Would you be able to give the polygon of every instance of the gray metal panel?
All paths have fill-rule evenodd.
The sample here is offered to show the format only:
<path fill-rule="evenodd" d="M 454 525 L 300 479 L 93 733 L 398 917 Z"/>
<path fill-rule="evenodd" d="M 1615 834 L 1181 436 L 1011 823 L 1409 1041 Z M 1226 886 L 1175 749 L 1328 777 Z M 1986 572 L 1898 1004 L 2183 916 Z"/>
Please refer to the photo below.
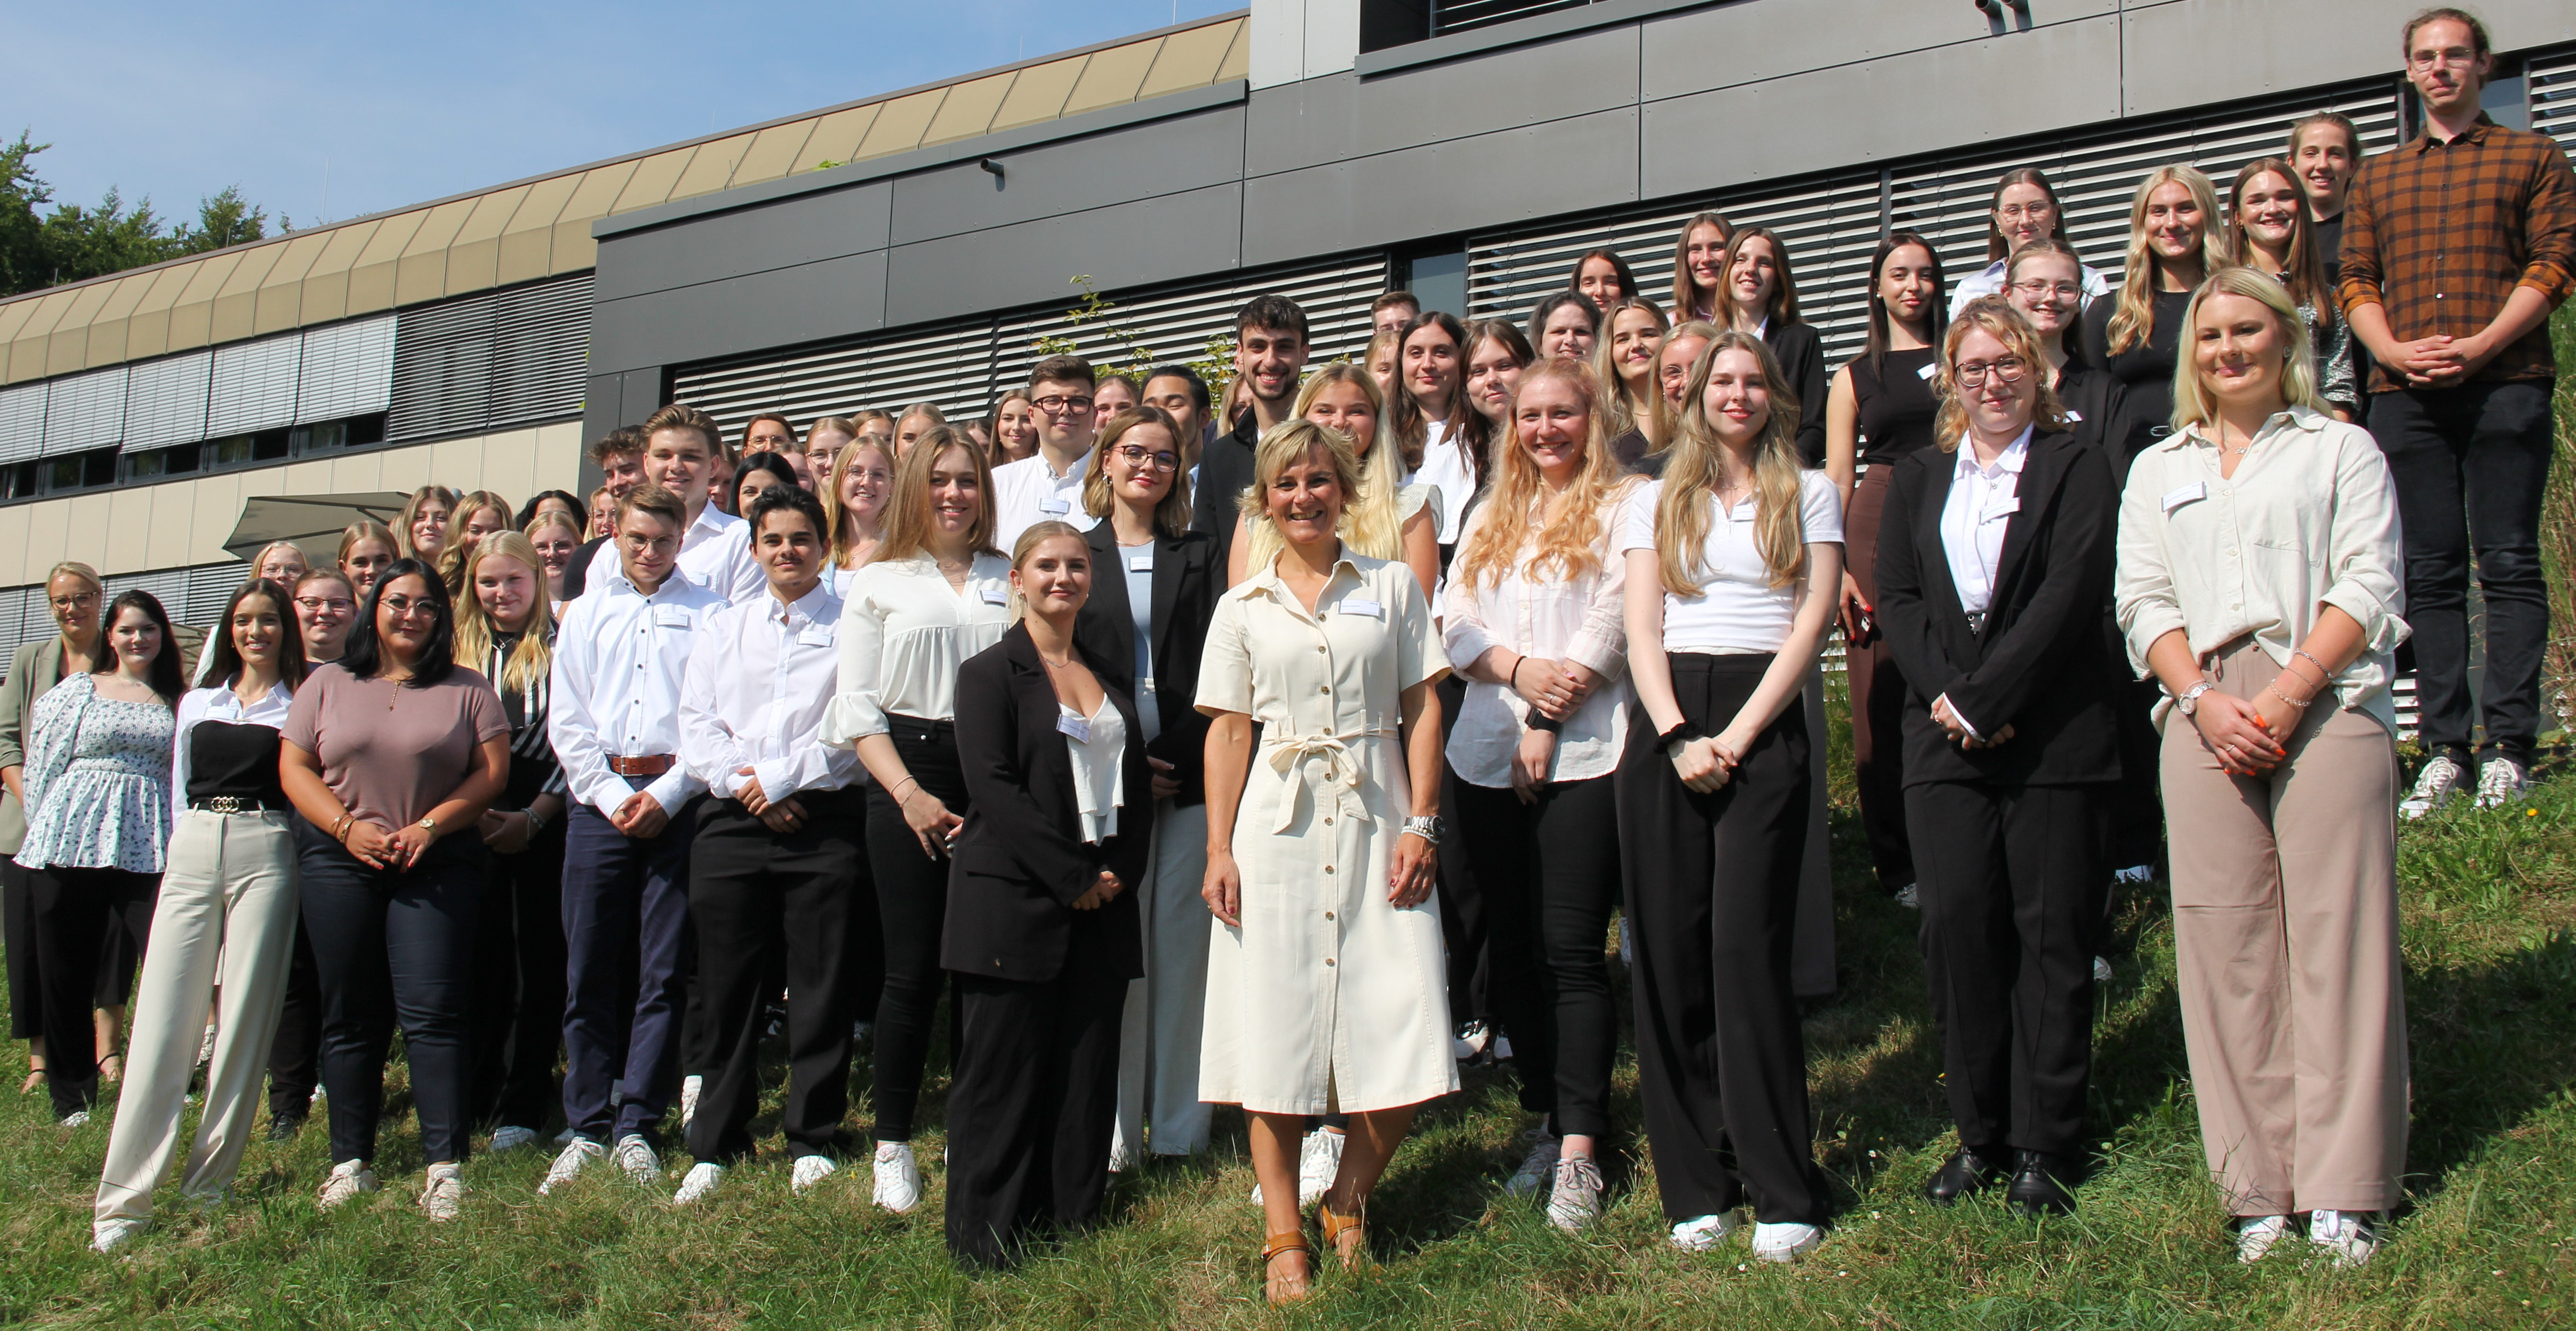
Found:
<path fill-rule="evenodd" d="M 1243 165 L 1244 112 L 1238 105 L 992 156 L 1006 171 L 1000 181 L 971 160 L 896 179 L 892 184 L 892 243 L 905 244 L 1124 203 L 1239 180 Z"/>
<path fill-rule="evenodd" d="M 1228 185 L 895 248 L 888 259 L 884 323 L 903 325 L 1067 298 L 1070 278 L 1088 274 L 1104 290 L 1212 275 L 1239 266 L 1242 186 Z"/>
<path fill-rule="evenodd" d="M 619 233 L 600 241 L 596 282 L 599 298 L 609 300 L 838 258 L 886 246 L 891 184 L 881 181 L 828 193 L 806 195 L 767 206 L 743 209 L 665 227 Z"/>
<path fill-rule="evenodd" d="M 586 376 L 583 422 L 583 485 L 586 490 L 593 484 L 587 449 L 589 444 L 625 424 L 622 397 L 623 375 L 609 373 Z"/>
<path fill-rule="evenodd" d="M 1637 90 L 1638 40 L 1635 30 L 1623 28 L 1588 33 L 1501 51 L 1480 58 L 1366 80 L 1348 72 L 1263 91 L 1248 106 L 1246 171 L 1264 175 L 1634 105 Z"/>
<path fill-rule="evenodd" d="M 2201 0 L 2132 10 L 2123 16 L 2123 115 L 2144 115 L 2311 87 L 2321 82 L 2380 74 L 2394 87 L 2400 77 L 2396 38 L 2401 13 L 2394 11 L 2349 22 L 2321 22 L 2313 13 L 2272 0 Z"/>
<path fill-rule="evenodd" d="M 1622 109 L 1254 179 L 1247 182 L 1242 259 L 1247 265 L 1294 260 L 1562 213 L 1570 200 L 1601 208 L 1636 200 L 1636 111 Z M 1546 163 L 1545 171 L 1533 174 L 1533 163 Z"/>
<path fill-rule="evenodd" d="M 666 390 L 666 370 L 656 367 L 623 371 L 619 374 L 621 410 L 620 425 L 640 425 L 662 406 L 673 400 Z"/>
<path fill-rule="evenodd" d="M 129 373 L 127 366 L 120 366 L 49 381 L 42 451 L 43 456 L 54 456 L 110 446 L 118 442 L 122 430 Z"/>
<path fill-rule="evenodd" d="M 749 350 L 845 336 L 878 328 L 885 324 L 887 251 L 879 250 L 821 262 L 748 275 L 731 281 L 704 284 L 601 302 L 595 312 L 589 367 L 594 371 L 626 370 L 715 358 Z"/>
<path fill-rule="evenodd" d="M 1989 42 L 2035 59 L 2024 33 L 2012 32 L 1996 38 L 1991 20 L 1965 0 L 1889 3 L 1819 3 L 1815 0 L 1750 0 L 1642 23 L 1640 94 L 1649 101 L 1839 67 L 1956 43 Z M 1893 102 L 1855 97 L 1852 112 L 1884 117 L 1896 107 L 1939 108 L 1939 120 L 1971 98 L 1969 90 L 1986 85 L 1924 85 Z M 2040 0 L 2031 7 L 2034 31 L 2063 22 L 2117 14 L 2122 0 Z M 2023 113 L 2050 116 L 2050 103 L 2025 99 L 2017 92 L 2009 98 Z M 2118 68 L 2116 51 L 2086 72 L 2107 82 Z M 1797 126 L 1796 120 L 1767 120 L 1768 125 Z"/>
<path fill-rule="evenodd" d="M 2056 126 L 2110 120 L 2120 115 L 2118 80 L 2105 75 L 2119 67 L 2119 23 L 2111 17 L 2042 28 L 2001 41 L 1947 47 L 1848 67 L 1650 103 L 1643 109 L 1640 194 L 1651 198 L 1809 172 L 1821 166 L 1873 162 L 2024 135 Z M 2010 97 L 1947 95 L 1957 89 L 2012 88 Z M 1795 126 L 1795 132 L 1746 132 L 1746 126 Z M 1922 114 L 1891 114 L 1895 107 L 1923 107 Z"/>

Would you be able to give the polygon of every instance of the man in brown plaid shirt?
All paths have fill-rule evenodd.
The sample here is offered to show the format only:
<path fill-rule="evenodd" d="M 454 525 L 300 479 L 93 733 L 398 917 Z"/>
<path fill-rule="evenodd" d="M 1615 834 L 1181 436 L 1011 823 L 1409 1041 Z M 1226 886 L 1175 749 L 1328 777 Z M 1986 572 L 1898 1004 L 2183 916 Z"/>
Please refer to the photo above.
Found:
<path fill-rule="evenodd" d="M 2537 543 L 2541 498 L 2552 456 L 2551 396 L 2555 377 L 2547 320 L 2576 284 L 2576 182 L 2564 152 L 2547 136 L 2497 126 L 2479 108 L 2493 59 L 2483 24 L 2456 9 L 2435 9 L 2409 20 L 2402 38 L 2407 74 L 2423 105 L 2424 134 L 2364 164 L 2353 183 L 2345 223 L 2339 296 L 2347 317 L 2375 360 L 2368 421 L 2397 482 L 2406 560 L 2406 601 L 2424 744 L 2431 754 L 2402 810 L 2414 818 L 2446 802 L 2470 770 L 2474 721 L 2468 677 L 2467 583 L 2472 543 L 2487 617 L 2483 743 L 2476 748 L 2478 804 L 2490 808 L 2520 799 L 2539 728 L 2539 681 L 2548 629 L 2547 591 Z"/>

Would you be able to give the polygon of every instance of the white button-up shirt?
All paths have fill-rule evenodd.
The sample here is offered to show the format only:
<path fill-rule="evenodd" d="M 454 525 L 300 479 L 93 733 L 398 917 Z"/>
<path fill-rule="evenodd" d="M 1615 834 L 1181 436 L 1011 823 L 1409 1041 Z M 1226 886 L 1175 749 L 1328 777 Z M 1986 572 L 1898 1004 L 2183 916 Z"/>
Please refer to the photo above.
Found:
<path fill-rule="evenodd" d="M 730 602 L 741 602 L 766 594 L 766 575 L 751 550 L 747 526 L 742 518 L 728 514 L 709 502 L 683 534 L 678 570 L 693 582 Z M 613 538 L 599 547 L 585 573 L 584 590 L 600 586 L 620 571 L 622 557 Z"/>
<path fill-rule="evenodd" d="M 694 638 L 680 693 L 680 756 L 691 776 L 721 798 L 735 797 L 749 768 L 769 801 L 781 800 L 801 791 L 841 789 L 857 781 L 861 767 L 853 750 L 826 747 L 818 734 L 833 695 L 838 668 L 837 632 L 843 604 L 825 581 L 790 606 L 766 590 L 758 599 L 712 611 Z"/>
<path fill-rule="evenodd" d="M 867 564 L 858 571 L 845 598 L 839 632 L 840 664 L 836 689 L 821 732 L 824 743 L 848 748 L 867 735 L 888 733 L 887 713 L 932 720 L 953 720 L 957 672 L 964 661 L 997 643 L 1010 624 L 1008 560 L 994 554 L 975 556 L 963 589 L 954 588 L 930 556 Z"/>
<path fill-rule="evenodd" d="M 610 757 L 676 756 L 680 753 L 679 699 L 682 677 L 697 628 L 726 600 L 676 571 L 649 597 L 627 578 L 621 562 L 568 606 L 557 634 L 550 677 L 549 733 L 571 797 L 605 814 L 613 813 L 636 789 L 606 765 Z M 643 788 L 671 815 L 704 787 L 678 762 Z"/>
<path fill-rule="evenodd" d="M 1454 545 L 1460 540 L 1465 508 L 1478 491 L 1472 462 L 1463 439 L 1452 439 L 1446 421 L 1426 422 L 1426 434 L 1421 466 L 1410 480 L 1435 488 L 1439 500 L 1435 512 L 1435 538 L 1438 543 Z"/>
<path fill-rule="evenodd" d="M 1463 669 L 1498 645 L 1521 655 L 1577 662 L 1602 677 L 1587 700 L 1560 728 L 1548 780 L 1563 782 L 1610 775 L 1624 747 L 1630 685 L 1625 677 L 1623 606 L 1626 558 L 1611 549 L 1624 508 L 1625 492 L 1614 492 L 1603 500 L 1592 545 L 1595 567 L 1576 577 L 1551 572 L 1534 581 L 1526 575 L 1536 539 L 1525 541 L 1500 580 L 1470 585 L 1453 575 L 1443 587 L 1442 622 L 1446 656 Z M 1512 763 L 1532 709 L 1511 687 L 1470 679 L 1446 748 L 1447 760 L 1461 779 L 1486 788 L 1510 787 Z M 1466 534 L 1474 535 L 1494 511 L 1490 502 L 1468 518 Z"/>
<path fill-rule="evenodd" d="M 1951 577 L 1963 610 L 1973 618 L 1989 609 L 2010 517 L 2020 509 L 2016 487 L 2027 460 L 2033 430 L 2027 426 L 1990 466 L 1977 463 L 1973 443 L 1963 440 L 1957 451 L 1954 475 L 1940 518 L 1940 529 Z"/>
<path fill-rule="evenodd" d="M 2327 604 L 2350 614 L 2364 629 L 2365 652 L 2333 681 L 2341 707 L 2366 712 L 2394 729 L 2390 653 L 2405 637 L 2400 524 L 2394 484 L 2379 447 L 2367 431 L 2301 407 L 2277 413 L 2257 432 L 2232 476 L 2220 476 L 2221 451 L 2205 426 L 2190 426 L 2153 444 L 2132 463 L 2120 509 L 2116 601 L 2132 664 L 2144 678 L 2148 648 L 2168 631 L 2183 630 L 2196 657 L 2249 634 L 2285 669 Z"/>
<path fill-rule="evenodd" d="M 1969 301 L 1985 296 L 2005 294 L 2006 278 L 2009 262 L 2007 258 L 1994 260 L 1979 272 L 1962 277 L 1950 293 L 1949 313 L 1954 319 Z M 2109 291 L 2106 279 L 2091 266 L 2079 264 L 2080 308 L 2089 307 L 2092 302 Z"/>
<path fill-rule="evenodd" d="M 1056 473 L 1043 451 L 1035 455 L 1002 465 L 993 471 L 996 513 L 995 546 L 1006 553 L 1012 550 L 1021 532 L 1041 521 L 1062 521 L 1086 532 L 1100 520 L 1085 511 L 1082 492 L 1091 454 L 1088 450 L 1063 474 Z"/>

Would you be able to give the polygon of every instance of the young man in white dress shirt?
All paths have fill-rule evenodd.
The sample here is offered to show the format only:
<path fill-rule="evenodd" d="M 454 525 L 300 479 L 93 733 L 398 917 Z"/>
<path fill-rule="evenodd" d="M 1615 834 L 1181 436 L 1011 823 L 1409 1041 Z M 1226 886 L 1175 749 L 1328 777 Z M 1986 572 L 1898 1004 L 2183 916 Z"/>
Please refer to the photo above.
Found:
<path fill-rule="evenodd" d="M 748 601 L 762 594 L 767 582 L 742 535 L 743 521 L 710 502 L 722 459 L 719 425 L 709 414 L 681 403 L 660 408 L 641 428 L 646 438 L 643 454 L 643 480 L 677 495 L 684 507 L 677 570 L 694 583 L 729 601 Z M 585 586 L 596 586 L 614 571 L 622 555 L 616 542 L 598 551 L 586 572 Z"/>
<path fill-rule="evenodd" d="M 705 787 L 679 761 L 679 687 L 694 633 L 725 599 L 694 583 L 678 568 L 687 516 L 682 497 L 650 481 L 618 501 L 617 565 L 568 608 L 558 632 L 550 680 L 549 732 L 570 793 L 563 895 L 567 955 L 565 1114 L 574 1138 L 554 1162 L 539 1191 L 548 1193 L 612 1151 L 619 1166 L 641 1182 L 660 1177 L 653 1137 L 678 1087 L 677 1056 L 688 940 L 687 869 L 695 800 Z"/>
<path fill-rule="evenodd" d="M 1055 356 L 1040 361 L 1032 370 L 1029 392 L 1041 432 L 1037 454 L 993 469 L 996 512 L 995 547 L 1008 552 L 1025 529 L 1040 521 L 1062 521 L 1086 531 L 1097 521 L 1084 507 L 1082 492 L 1094 436 L 1093 395 L 1097 380 L 1092 366 L 1081 357 Z"/>
<path fill-rule="evenodd" d="M 749 541 L 766 573 L 762 596 L 715 613 L 695 638 L 683 680 L 680 704 L 681 758 L 710 794 L 691 853 L 692 916 L 698 937 L 702 1004 L 714 1050 L 708 1080 L 688 1129 L 688 1148 L 696 1160 L 674 1200 L 694 1203 L 720 1183 L 729 1166 L 753 1154 L 751 1123 L 759 1102 L 762 1008 L 775 982 L 765 977 L 764 957 L 783 955 L 790 1002 L 787 1034 L 790 1076 L 780 1127 L 794 1153 L 793 1186 L 798 1194 L 836 1170 L 841 1149 L 856 995 L 851 929 L 872 929 L 877 914 L 859 835 L 865 816 L 858 755 L 820 742 L 820 726 L 836 690 L 841 602 L 823 576 L 826 524 L 818 498 L 804 490 L 771 489 L 748 508 Z"/>

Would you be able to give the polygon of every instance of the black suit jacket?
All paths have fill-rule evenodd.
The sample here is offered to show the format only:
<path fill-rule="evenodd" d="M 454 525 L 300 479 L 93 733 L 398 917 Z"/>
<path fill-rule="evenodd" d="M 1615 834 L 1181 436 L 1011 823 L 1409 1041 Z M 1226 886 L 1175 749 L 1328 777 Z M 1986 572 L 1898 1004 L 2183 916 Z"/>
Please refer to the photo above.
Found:
<path fill-rule="evenodd" d="M 1827 445 L 1825 423 L 1828 382 L 1819 336 L 1812 326 L 1802 321 L 1774 321 L 1765 329 L 1764 340 L 1781 366 L 1788 388 L 1798 397 L 1799 421 L 1796 443 L 1804 465 L 1810 469 L 1824 466 Z"/>
<path fill-rule="evenodd" d="M 563 579 L 563 599 L 568 602 L 581 596 L 586 589 L 586 570 L 599 549 L 608 542 L 608 537 L 591 538 L 579 546 L 565 569 Z"/>
<path fill-rule="evenodd" d="M 1148 755 L 1172 763 L 1182 789 L 1175 802 L 1183 807 L 1202 803 L 1205 736 L 1212 720 L 1193 705 L 1207 628 L 1224 588 L 1224 566 L 1214 541 L 1194 530 L 1175 537 L 1159 535 L 1154 539 L 1150 643 L 1155 676 L 1159 731 Z M 1104 518 L 1087 532 L 1094 568 L 1091 594 L 1076 622 L 1076 638 L 1087 658 L 1105 663 L 1101 677 L 1132 699 L 1135 695 L 1132 611 L 1121 553 L 1110 521 Z"/>
<path fill-rule="evenodd" d="M 1255 449 L 1259 436 L 1258 413 L 1247 409 L 1231 431 L 1213 437 L 1202 452 L 1192 494 L 1193 530 L 1210 537 L 1216 545 L 1215 566 L 1222 571 L 1226 566 L 1239 511 L 1239 495 L 1255 483 Z"/>
<path fill-rule="evenodd" d="M 2064 406 L 2078 417 L 2069 431 L 2079 442 L 2102 451 L 2110 466 L 2115 489 L 2124 485 L 2129 466 L 2152 439 L 2148 422 L 2138 419 L 2129 406 L 2126 384 L 2109 372 L 2071 359 L 2060 376 L 2057 393 Z"/>
<path fill-rule="evenodd" d="M 1921 449 L 1898 462 L 1881 522 L 1877 554 L 1878 618 L 1908 688 L 1904 757 L 1904 782 L 1983 781 L 2017 785 L 2075 785 L 2117 780 L 2120 768 L 2113 718 L 2114 676 L 2100 627 L 2110 594 L 2118 497 L 2103 453 L 2062 432 L 2035 436 L 2015 493 L 2021 507 L 2008 518 L 1993 598 L 1981 631 L 1972 631 L 1950 574 L 1939 522 L 1955 473 L 1955 453 Z M 1950 743 L 1930 715 L 1931 702 L 1945 693 L 1963 717 L 1991 737 L 2009 723 L 2016 734 L 2000 746 L 1969 751 Z"/>
<path fill-rule="evenodd" d="M 1055 979 L 1077 946 L 1119 977 L 1143 975 L 1137 889 L 1149 865 L 1153 802 L 1140 725 L 1131 699 L 1109 683 L 1109 663 L 1083 651 L 1085 662 L 1100 677 L 1131 738 L 1123 754 L 1123 800 L 1116 834 L 1100 846 L 1083 842 L 1066 738 L 1057 728 L 1059 699 L 1024 625 L 1014 625 L 997 644 L 961 665 L 956 687 L 955 734 L 970 807 L 954 855 L 940 964 L 949 970 L 1029 983 Z M 1118 876 L 1125 889 L 1099 910 L 1071 910 L 1104 868 Z"/>

